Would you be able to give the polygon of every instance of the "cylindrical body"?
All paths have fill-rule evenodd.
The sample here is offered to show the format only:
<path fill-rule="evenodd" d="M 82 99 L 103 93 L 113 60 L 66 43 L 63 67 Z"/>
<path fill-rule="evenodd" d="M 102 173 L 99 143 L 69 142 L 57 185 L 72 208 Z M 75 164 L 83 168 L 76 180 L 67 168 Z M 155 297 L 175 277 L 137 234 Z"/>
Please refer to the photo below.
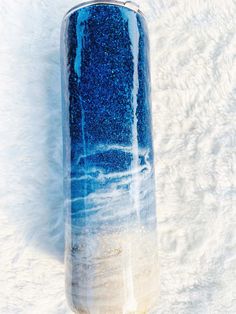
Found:
<path fill-rule="evenodd" d="M 78 313 L 105 314 L 150 313 L 156 308 L 159 287 L 158 278 L 157 239 L 153 151 L 152 138 L 150 98 L 149 51 L 146 23 L 141 13 L 117 2 L 104 3 L 100 2 L 79 6 L 68 13 L 63 22 L 61 42 L 62 52 L 63 125 L 64 155 L 64 181 L 66 216 L 66 249 L 65 253 L 66 271 L 66 289 L 69 302 L 73 310 Z"/>

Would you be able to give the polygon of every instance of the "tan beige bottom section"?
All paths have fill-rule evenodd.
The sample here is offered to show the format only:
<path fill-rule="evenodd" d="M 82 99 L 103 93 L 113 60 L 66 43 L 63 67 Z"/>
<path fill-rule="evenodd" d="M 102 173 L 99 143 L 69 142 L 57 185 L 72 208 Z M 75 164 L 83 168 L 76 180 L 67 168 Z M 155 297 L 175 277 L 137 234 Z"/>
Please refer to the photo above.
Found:
<path fill-rule="evenodd" d="M 79 246 L 73 249 L 73 253 L 67 251 L 67 273 L 66 282 L 68 299 L 72 308 L 76 313 L 87 314 L 135 314 L 148 313 L 156 306 L 159 293 L 159 273 L 157 251 L 157 237 L 155 231 L 151 231 L 139 230 L 141 231 L 118 232 L 104 235 L 96 235 L 78 239 Z"/>

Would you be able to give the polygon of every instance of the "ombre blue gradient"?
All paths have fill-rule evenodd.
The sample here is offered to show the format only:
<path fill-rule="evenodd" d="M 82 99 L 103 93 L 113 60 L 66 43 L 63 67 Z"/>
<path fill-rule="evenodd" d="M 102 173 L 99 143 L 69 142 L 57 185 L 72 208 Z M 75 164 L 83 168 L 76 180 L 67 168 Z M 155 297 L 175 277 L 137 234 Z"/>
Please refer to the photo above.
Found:
<path fill-rule="evenodd" d="M 128 226 L 131 228 L 136 226 L 155 227 L 155 210 L 153 154 L 151 124 L 150 101 L 149 46 L 147 35 L 146 23 L 141 15 L 125 7 L 114 5 L 97 4 L 82 8 L 68 15 L 65 21 L 62 42 L 62 51 L 64 102 L 63 107 L 65 190 L 67 201 L 67 212 L 73 233 L 96 232 L 121 229 Z"/>
<path fill-rule="evenodd" d="M 66 213 L 66 248 L 65 252 L 66 270 L 66 290 L 70 307 L 77 313 L 105 313 L 110 314 L 149 313 L 156 305 L 158 290 L 157 238 L 156 225 L 155 193 L 150 98 L 149 49 L 146 25 L 142 15 L 124 6 L 105 3 L 88 5 L 71 11 L 64 20 L 62 31 L 62 68 L 63 114 L 64 178 Z"/>

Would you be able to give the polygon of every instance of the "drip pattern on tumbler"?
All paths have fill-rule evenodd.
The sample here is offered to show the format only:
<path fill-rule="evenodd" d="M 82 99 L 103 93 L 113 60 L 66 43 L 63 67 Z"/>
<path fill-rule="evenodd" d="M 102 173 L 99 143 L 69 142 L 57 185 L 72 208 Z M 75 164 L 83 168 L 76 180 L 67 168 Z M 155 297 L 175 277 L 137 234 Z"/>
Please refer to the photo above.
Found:
<path fill-rule="evenodd" d="M 156 306 L 159 288 L 158 281 L 157 238 L 154 171 L 150 102 L 149 46 L 145 20 L 141 14 L 121 5 L 96 3 L 73 10 L 66 16 L 63 22 L 61 41 L 62 54 L 63 126 L 64 158 L 64 185 L 66 216 L 66 286 L 67 296 L 72 309 L 80 313 L 149 313 Z"/>

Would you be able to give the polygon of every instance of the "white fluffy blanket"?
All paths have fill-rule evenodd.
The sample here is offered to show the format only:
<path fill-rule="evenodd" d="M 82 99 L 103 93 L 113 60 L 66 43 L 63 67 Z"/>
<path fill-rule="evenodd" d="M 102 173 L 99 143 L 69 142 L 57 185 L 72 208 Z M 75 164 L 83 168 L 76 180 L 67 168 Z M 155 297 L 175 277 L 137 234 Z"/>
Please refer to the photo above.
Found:
<path fill-rule="evenodd" d="M 161 277 L 161 289 L 158 314 L 236 314 L 236 175 L 235 171 L 236 161 L 236 80 L 236 0 L 139 0 L 141 7 L 146 15 L 150 28 L 152 64 L 153 115 L 156 157 L 156 169 Z M 62 162 L 59 46 L 60 23 L 64 13 L 79 1 L 73 0 L 1 0 L 0 9 L 0 155 L 0 314 L 64 314 L 71 313 L 66 304 L 64 294 L 62 192 Z"/>

